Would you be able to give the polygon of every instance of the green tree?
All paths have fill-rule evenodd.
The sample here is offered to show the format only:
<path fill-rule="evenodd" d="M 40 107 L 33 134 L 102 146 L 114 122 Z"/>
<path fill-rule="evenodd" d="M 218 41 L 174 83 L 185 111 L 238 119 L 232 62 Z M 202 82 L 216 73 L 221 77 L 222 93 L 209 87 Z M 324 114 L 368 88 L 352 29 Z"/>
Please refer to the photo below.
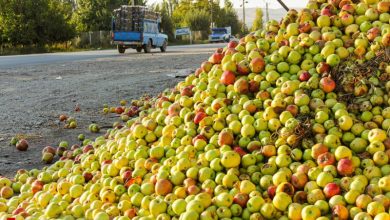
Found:
<path fill-rule="evenodd" d="M 170 7 L 168 1 L 164 1 L 160 4 L 157 4 L 155 7 L 155 11 L 159 12 L 161 15 L 161 31 L 166 34 L 168 35 L 168 39 L 171 40 L 175 39 L 174 38 L 174 24 L 171 17 L 169 13 Z"/>
<path fill-rule="evenodd" d="M 192 1 L 190 0 L 181 0 L 176 6 L 172 12 L 172 20 L 176 28 L 179 27 L 183 27 L 187 25 L 186 20 L 182 18 L 186 18 L 186 17 L 192 9 L 193 8 Z"/>
<path fill-rule="evenodd" d="M 204 10 L 193 10 L 188 13 L 187 14 L 185 18 L 186 23 L 190 28 L 193 31 L 209 31 L 210 29 L 210 17 L 209 13 Z"/>
<path fill-rule="evenodd" d="M 14 46 L 21 45 L 32 45 L 41 46 L 47 44 L 66 41 L 73 37 L 74 33 L 72 27 L 69 23 L 69 13 L 64 13 L 71 8 L 67 3 L 60 0 L 0 0 L 0 27 L 4 41 Z"/>
<path fill-rule="evenodd" d="M 256 31 L 260 29 L 262 29 L 263 25 L 263 12 L 261 8 L 257 8 L 256 11 L 256 13 L 254 21 L 251 29 L 252 31 Z"/>
<path fill-rule="evenodd" d="M 78 0 L 76 6 L 77 10 L 74 13 L 72 18 L 73 22 L 76 26 L 76 30 L 79 32 L 92 31 L 107 30 L 107 31 L 111 29 L 111 22 L 113 10 L 123 5 L 129 4 L 127 0 Z M 136 1 L 136 3 L 144 3 L 147 1 Z"/>
<path fill-rule="evenodd" d="M 216 14 L 215 19 L 215 25 L 218 27 L 225 27 L 230 26 L 232 30 L 232 34 L 236 34 L 240 32 L 241 27 L 236 11 L 234 10 L 232 2 L 229 0 L 225 0 L 224 3 L 224 8 L 219 8 L 219 9 Z"/>

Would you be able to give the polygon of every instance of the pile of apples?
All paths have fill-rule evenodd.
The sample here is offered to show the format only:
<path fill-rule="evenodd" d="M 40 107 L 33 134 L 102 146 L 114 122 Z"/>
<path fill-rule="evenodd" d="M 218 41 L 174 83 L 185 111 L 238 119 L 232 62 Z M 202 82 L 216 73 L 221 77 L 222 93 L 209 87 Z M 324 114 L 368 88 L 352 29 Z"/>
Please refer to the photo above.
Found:
<path fill-rule="evenodd" d="M 390 71 L 388 54 L 390 37 L 389 1 L 365 0 L 360 2 L 347 0 L 318 0 L 309 2 L 306 8 L 299 12 L 290 10 L 280 23 L 273 21 L 266 23 L 266 29 L 257 31 L 218 50 L 192 74 L 170 91 L 162 94 L 136 117 L 129 119 L 125 125 L 116 127 L 94 141 L 78 148 L 77 155 L 60 160 L 42 170 L 19 170 L 14 179 L 0 178 L 0 219 L 71 219 L 120 220 L 135 219 L 139 220 L 168 219 L 188 220 L 241 219 L 291 219 L 298 220 L 355 219 L 390 220 L 390 139 L 388 131 L 390 127 L 390 82 L 388 78 Z M 372 61 L 385 55 L 375 72 L 356 82 L 357 87 L 349 91 L 337 84 L 335 79 L 337 67 L 348 62 L 351 68 Z M 369 94 L 368 99 L 358 103 L 353 100 Z M 111 111 L 120 114 L 126 111 L 124 106 Z M 352 100 L 342 99 L 348 93 Z M 53 154 L 48 147 L 44 153 Z M 355 80 L 352 72 L 347 75 Z"/>
<path fill-rule="evenodd" d="M 147 95 L 142 96 L 139 100 L 133 100 L 128 104 L 126 100 L 121 100 L 119 106 L 113 106 L 109 107 L 108 105 L 104 105 L 103 109 L 103 113 L 106 114 L 110 113 L 114 113 L 120 116 L 120 117 L 123 122 L 127 122 L 130 118 L 137 116 L 142 112 L 142 114 L 150 108 L 151 108 L 153 103 L 155 102 L 156 98 L 152 98 Z M 118 127 L 119 124 L 121 126 L 119 122 L 116 122 L 113 127 Z"/>

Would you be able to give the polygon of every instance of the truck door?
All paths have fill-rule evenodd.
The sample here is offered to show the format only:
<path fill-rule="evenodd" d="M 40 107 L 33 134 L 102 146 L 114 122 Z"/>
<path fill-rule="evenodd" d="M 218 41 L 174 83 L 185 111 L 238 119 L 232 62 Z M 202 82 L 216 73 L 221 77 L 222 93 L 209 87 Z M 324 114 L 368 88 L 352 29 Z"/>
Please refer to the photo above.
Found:
<path fill-rule="evenodd" d="M 157 21 L 154 21 L 153 24 L 153 30 L 155 45 L 157 47 L 161 46 L 162 43 L 160 38 L 158 36 L 159 32 L 158 25 Z"/>

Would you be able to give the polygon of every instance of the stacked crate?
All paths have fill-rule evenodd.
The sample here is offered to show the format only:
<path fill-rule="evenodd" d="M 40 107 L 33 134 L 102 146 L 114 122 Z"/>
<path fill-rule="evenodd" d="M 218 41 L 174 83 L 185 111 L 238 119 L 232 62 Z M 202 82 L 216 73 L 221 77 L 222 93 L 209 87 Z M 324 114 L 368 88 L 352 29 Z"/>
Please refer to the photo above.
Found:
<path fill-rule="evenodd" d="M 155 20 L 161 19 L 158 13 L 154 12 L 143 6 L 135 6 L 123 5 L 118 9 L 114 10 L 115 24 L 115 30 L 126 31 L 131 31 L 142 32 L 143 30 L 143 23 L 144 19 Z"/>

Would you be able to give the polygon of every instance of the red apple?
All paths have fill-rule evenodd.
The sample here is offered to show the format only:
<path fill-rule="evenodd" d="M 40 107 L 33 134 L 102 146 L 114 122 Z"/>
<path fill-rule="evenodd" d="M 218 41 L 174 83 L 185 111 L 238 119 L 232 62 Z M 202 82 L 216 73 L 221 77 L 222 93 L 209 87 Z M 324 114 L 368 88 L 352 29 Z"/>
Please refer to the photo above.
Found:
<path fill-rule="evenodd" d="M 124 212 L 124 216 L 129 217 L 127 218 L 133 219 L 136 215 L 137 217 L 137 210 L 134 208 L 130 208 L 132 209 L 129 209 L 125 211 Z"/>
<path fill-rule="evenodd" d="M 189 188 L 191 186 L 196 184 L 196 180 L 195 180 L 191 178 L 186 178 L 183 182 L 185 188 Z"/>
<path fill-rule="evenodd" d="M 213 65 L 212 63 L 208 61 L 204 61 L 201 65 L 201 69 L 205 72 L 208 73 L 211 69 Z"/>
<path fill-rule="evenodd" d="M 300 33 L 307 33 L 311 30 L 311 26 L 309 22 L 305 22 L 298 25 L 300 26 L 298 28 Z"/>
<path fill-rule="evenodd" d="M 324 153 L 318 156 L 317 161 L 317 165 L 318 163 L 319 167 L 323 167 L 322 168 L 326 166 L 327 165 L 331 165 L 335 163 L 335 157 L 332 153 L 328 152 Z"/>
<path fill-rule="evenodd" d="M 227 46 L 229 48 L 235 48 L 238 44 L 238 42 L 233 40 L 234 41 L 230 41 Z"/>
<path fill-rule="evenodd" d="M 178 116 L 180 112 L 181 108 L 180 104 L 178 103 L 175 103 L 171 104 L 168 108 L 168 115 L 171 116 Z"/>
<path fill-rule="evenodd" d="M 297 106 L 293 104 L 289 105 L 286 107 L 286 110 L 290 112 L 293 116 L 296 116 L 298 114 L 299 110 L 298 106 Z"/>
<path fill-rule="evenodd" d="M 323 91 L 327 93 L 331 92 L 336 88 L 336 84 L 334 80 L 329 77 L 323 77 L 320 81 L 320 87 Z"/>
<path fill-rule="evenodd" d="M 320 62 L 316 67 L 317 73 L 321 74 L 326 73 L 330 71 L 330 65 L 325 62 Z"/>
<path fill-rule="evenodd" d="M 338 173 L 343 176 L 348 176 L 354 173 L 354 168 L 353 164 L 351 160 L 347 158 L 343 158 L 338 161 L 337 168 Z"/>
<path fill-rule="evenodd" d="M 62 122 L 67 120 L 68 118 L 69 117 L 63 114 L 62 113 L 59 117 L 59 120 Z"/>
<path fill-rule="evenodd" d="M 89 172 L 85 172 L 84 171 L 83 176 L 86 182 L 90 182 L 88 181 L 92 180 L 93 176 L 93 174 Z"/>
<path fill-rule="evenodd" d="M 181 92 L 181 96 L 186 96 L 191 97 L 193 96 L 193 92 L 191 87 L 187 86 L 188 87 L 184 87 Z"/>
<path fill-rule="evenodd" d="M 302 81 L 308 81 L 310 79 L 311 75 L 309 72 L 305 71 L 306 72 L 301 73 L 299 77 L 299 80 Z"/>
<path fill-rule="evenodd" d="M 126 170 L 128 171 L 123 172 L 121 176 L 122 180 L 125 182 L 126 182 L 132 178 L 132 171 L 130 170 Z"/>
<path fill-rule="evenodd" d="M 240 205 L 243 209 L 246 206 L 247 202 L 249 199 L 249 195 L 244 193 L 238 193 L 234 196 L 233 201 L 233 203 Z"/>
<path fill-rule="evenodd" d="M 249 92 L 253 93 L 257 93 L 259 90 L 259 83 L 257 81 L 251 80 L 249 83 Z"/>
<path fill-rule="evenodd" d="M 325 7 L 321 10 L 321 13 L 319 14 L 324 15 L 329 16 L 329 17 L 333 15 L 330 9 Z"/>
<path fill-rule="evenodd" d="M 228 48 L 222 53 L 225 57 L 225 55 L 232 55 L 236 53 L 238 51 L 234 49 L 236 48 Z"/>
<path fill-rule="evenodd" d="M 242 75 L 248 75 L 250 72 L 250 70 L 248 62 L 249 61 L 244 60 L 240 61 L 237 65 L 237 72 L 241 74 Z"/>
<path fill-rule="evenodd" d="M 296 172 L 298 173 L 294 173 L 291 177 L 291 182 L 293 186 L 297 189 L 303 189 L 305 185 L 308 181 L 308 178 L 306 174 L 302 172 Z"/>
<path fill-rule="evenodd" d="M 197 78 L 203 71 L 201 68 L 198 68 L 194 71 L 196 72 L 194 73 Z"/>
<path fill-rule="evenodd" d="M 345 206 L 338 204 L 336 205 L 332 208 L 332 219 L 336 219 L 345 220 L 349 219 L 349 213 L 348 209 Z"/>
<path fill-rule="evenodd" d="M 200 134 L 196 136 L 192 139 L 193 146 L 195 144 L 197 140 L 202 140 L 207 141 L 207 138 Z"/>
<path fill-rule="evenodd" d="M 20 151 L 26 151 L 28 149 L 29 145 L 27 141 L 28 140 L 22 139 L 18 141 L 16 145 L 16 149 Z"/>
<path fill-rule="evenodd" d="M 342 6 L 342 11 L 345 11 L 351 14 L 353 14 L 355 10 L 354 6 L 350 4 L 346 4 Z"/>
<path fill-rule="evenodd" d="M 46 146 L 42 151 L 42 155 L 44 153 L 50 153 L 54 155 L 56 154 L 56 149 L 55 148 L 50 146 Z"/>
<path fill-rule="evenodd" d="M 388 1 L 379 1 L 377 5 L 377 10 L 381 13 L 387 13 L 389 12 L 390 4 Z"/>
<path fill-rule="evenodd" d="M 312 147 L 312 151 L 311 156 L 315 159 L 317 159 L 319 156 L 320 155 L 324 153 L 328 152 L 328 150 L 327 146 L 322 143 L 318 143 L 316 144 Z"/>
<path fill-rule="evenodd" d="M 368 29 L 367 35 L 367 39 L 370 41 L 372 41 L 381 34 L 381 30 L 377 27 L 375 27 L 371 28 L 369 31 Z"/>
<path fill-rule="evenodd" d="M 238 79 L 234 84 L 234 88 L 237 93 L 242 94 L 247 94 L 249 91 L 249 85 L 248 81 L 242 78 Z"/>
<path fill-rule="evenodd" d="M 277 186 L 271 185 L 273 186 L 269 186 L 267 190 L 267 195 L 268 193 L 269 198 L 273 199 L 276 193 L 276 190 Z"/>
<path fill-rule="evenodd" d="M 265 67 L 265 63 L 263 59 L 259 57 L 255 57 L 257 58 L 252 59 L 249 66 L 250 66 L 252 72 L 255 73 L 259 73 L 263 71 Z"/>
<path fill-rule="evenodd" d="M 120 114 L 122 114 L 124 112 L 124 108 L 121 106 L 119 106 L 115 108 L 115 113 Z"/>
<path fill-rule="evenodd" d="M 92 145 L 88 144 L 89 145 L 84 146 L 82 150 L 83 150 L 83 153 L 86 153 L 94 149 Z"/>
<path fill-rule="evenodd" d="M 230 71 L 224 71 L 220 79 L 220 82 L 224 84 L 225 85 L 230 85 L 234 84 L 235 80 L 235 76 L 234 72 Z"/>
<path fill-rule="evenodd" d="M 35 180 L 32 184 L 32 193 L 35 194 L 37 192 L 42 190 L 44 185 L 44 183 L 38 180 Z"/>
<path fill-rule="evenodd" d="M 224 56 L 223 53 L 219 52 L 215 52 L 209 59 L 209 62 L 213 64 L 220 64 Z"/>
<path fill-rule="evenodd" d="M 310 166 L 306 164 L 302 164 L 298 166 L 296 171 L 297 173 L 301 172 L 305 174 L 308 174 L 308 172 L 310 168 Z"/>
<path fill-rule="evenodd" d="M 297 191 L 293 197 L 293 201 L 296 203 L 298 203 L 302 204 L 307 202 L 307 193 L 304 191 L 298 191 L 298 193 Z"/>
<path fill-rule="evenodd" d="M 334 196 L 335 195 L 339 195 L 341 193 L 341 189 L 339 185 L 335 183 L 331 182 L 333 183 L 330 183 L 326 184 L 323 190 L 325 195 L 328 199 Z"/>
<path fill-rule="evenodd" d="M 188 187 L 187 190 L 188 194 L 191 195 L 195 195 L 199 194 L 201 190 L 200 189 L 197 185 L 192 185 Z"/>
<path fill-rule="evenodd" d="M 105 160 L 102 162 L 102 166 L 105 165 L 113 163 L 112 162 L 112 160 Z"/>
<path fill-rule="evenodd" d="M 241 157 L 247 154 L 247 152 L 240 147 L 239 146 L 235 146 L 237 147 L 234 147 L 234 151 L 240 155 Z"/>
<path fill-rule="evenodd" d="M 207 116 L 207 114 L 203 112 L 199 112 L 195 115 L 194 119 L 194 123 L 197 124 L 199 124 L 201 120 Z"/>
<path fill-rule="evenodd" d="M 155 187 L 155 191 L 157 195 L 161 195 L 164 196 L 172 192 L 172 184 L 169 180 L 163 179 L 159 179 L 161 180 L 157 180 Z"/>
<path fill-rule="evenodd" d="M 218 145 L 220 146 L 227 145 L 231 146 L 233 144 L 234 138 L 234 137 L 233 133 L 226 130 L 223 130 L 219 133 L 218 138 Z"/>

